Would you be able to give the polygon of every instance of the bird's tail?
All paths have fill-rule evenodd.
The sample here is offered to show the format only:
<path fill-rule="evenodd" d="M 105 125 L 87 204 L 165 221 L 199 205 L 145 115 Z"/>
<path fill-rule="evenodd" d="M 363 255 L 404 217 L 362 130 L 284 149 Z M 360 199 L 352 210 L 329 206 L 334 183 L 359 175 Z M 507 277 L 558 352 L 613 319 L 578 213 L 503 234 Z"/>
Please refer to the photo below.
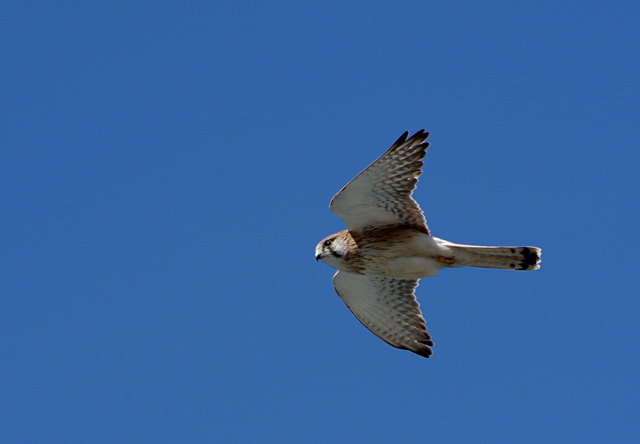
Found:
<path fill-rule="evenodd" d="M 467 266 L 487 268 L 522 270 L 535 270 L 540 268 L 541 256 L 541 249 L 537 247 L 504 247 L 480 246 L 457 244 L 446 241 L 439 241 L 440 244 L 449 248 L 453 251 L 454 266 Z"/>

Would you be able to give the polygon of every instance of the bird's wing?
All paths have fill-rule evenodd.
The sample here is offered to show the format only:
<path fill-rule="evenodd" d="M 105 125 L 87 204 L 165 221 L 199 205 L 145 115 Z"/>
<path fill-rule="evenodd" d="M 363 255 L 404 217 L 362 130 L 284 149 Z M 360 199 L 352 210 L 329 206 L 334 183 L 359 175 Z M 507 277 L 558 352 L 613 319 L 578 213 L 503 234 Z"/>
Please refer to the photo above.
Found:
<path fill-rule="evenodd" d="M 429 234 L 424 215 L 418 204 L 411 196 L 422 170 L 423 163 L 421 159 L 425 156 L 429 143 L 425 141 L 429 134 L 421 129 L 407 140 L 408 132 L 406 132 L 381 156 L 353 179 L 331 199 L 330 210 L 343 219 L 350 231 L 358 231 L 365 227 L 371 226 L 400 225 L 412 227 Z"/>
<path fill-rule="evenodd" d="M 337 271 L 333 278 L 334 288 L 347 306 L 363 325 L 380 338 L 392 346 L 402 349 L 406 349 L 427 358 L 432 354 L 431 348 L 434 344 L 431 340 L 414 294 L 419 281 L 411 279 L 399 279 L 379 276 L 363 275 L 342 271 Z"/>

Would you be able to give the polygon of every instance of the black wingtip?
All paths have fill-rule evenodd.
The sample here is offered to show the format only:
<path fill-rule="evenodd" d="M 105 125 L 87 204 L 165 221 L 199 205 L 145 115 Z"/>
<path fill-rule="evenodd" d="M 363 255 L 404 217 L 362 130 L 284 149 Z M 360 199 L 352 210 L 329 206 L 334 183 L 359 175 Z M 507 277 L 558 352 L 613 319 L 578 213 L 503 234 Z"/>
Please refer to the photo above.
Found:
<path fill-rule="evenodd" d="M 426 347 L 422 347 L 422 348 L 414 350 L 410 350 L 413 352 L 425 358 L 430 358 L 432 355 L 432 351 L 430 348 Z"/>
<path fill-rule="evenodd" d="M 428 136 L 429 134 L 424 128 L 419 130 L 410 138 L 414 138 L 424 136 L 422 135 Z"/>
<path fill-rule="evenodd" d="M 422 129 L 413 134 L 409 139 L 409 141 L 417 142 L 424 145 L 426 149 L 427 146 L 428 148 L 429 143 L 424 141 L 429 137 L 430 133 L 425 130 L 426 129 Z"/>
<path fill-rule="evenodd" d="M 426 338 L 417 341 L 416 347 L 409 349 L 414 353 L 426 358 L 430 358 L 433 353 L 431 347 L 434 347 L 434 343 L 431 339 L 429 335 L 425 332 L 427 336 Z"/>
<path fill-rule="evenodd" d="M 424 142 L 429 136 L 431 134 L 424 129 L 421 129 L 409 137 L 409 132 L 405 131 L 393 144 L 389 150 L 393 150 L 409 142 L 413 143 L 417 143 L 424 147 L 425 149 L 429 146 L 429 142 Z"/>
<path fill-rule="evenodd" d="M 408 130 L 407 132 L 406 130 L 392 145 L 390 149 L 394 149 L 400 146 L 405 143 L 409 134 Z"/>

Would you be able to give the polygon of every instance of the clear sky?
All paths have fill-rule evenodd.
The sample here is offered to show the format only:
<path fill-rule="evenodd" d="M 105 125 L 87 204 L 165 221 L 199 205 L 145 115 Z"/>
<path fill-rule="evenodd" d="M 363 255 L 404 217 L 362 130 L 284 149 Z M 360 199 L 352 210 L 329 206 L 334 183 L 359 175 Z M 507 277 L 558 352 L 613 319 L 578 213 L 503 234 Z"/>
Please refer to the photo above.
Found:
<path fill-rule="evenodd" d="M 3 233 L 0 248 L 0 433 L 5 443 L 449 443 L 638 443 L 640 431 L 638 244 L 639 211 L 640 57 L 637 2 L 551 1 L 463 1 L 378 1 L 10 2 L 4 5 L 1 20 L 0 174 Z M 417 295 L 436 344 L 431 360 L 387 346 L 362 327 L 333 292 L 330 268 L 313 260 L 315 242 L 344 226 L 327 208 L 331 196 L 405 131 L 430 130 L 432 142 L 416 194 L 434 235 L 460 243 L 542 246 L 544 266 L 536 272 L 471 269 L 449 270 L 421 282 Z"/>

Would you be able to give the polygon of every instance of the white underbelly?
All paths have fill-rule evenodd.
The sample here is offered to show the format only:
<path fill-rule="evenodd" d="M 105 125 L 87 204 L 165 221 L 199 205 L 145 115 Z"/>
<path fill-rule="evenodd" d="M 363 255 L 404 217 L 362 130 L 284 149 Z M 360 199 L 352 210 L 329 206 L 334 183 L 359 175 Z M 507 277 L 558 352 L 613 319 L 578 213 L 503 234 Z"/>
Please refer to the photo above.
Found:
<path fill-rule="evenodd" d="M 385 276 L 407 279 L 418 279 L 428 277 L 436 276 L 439 270 L 445 267 L 446 265 L 432 258 L 414 257 L 400 257 L 387 262 L 384 272 Z"/>

